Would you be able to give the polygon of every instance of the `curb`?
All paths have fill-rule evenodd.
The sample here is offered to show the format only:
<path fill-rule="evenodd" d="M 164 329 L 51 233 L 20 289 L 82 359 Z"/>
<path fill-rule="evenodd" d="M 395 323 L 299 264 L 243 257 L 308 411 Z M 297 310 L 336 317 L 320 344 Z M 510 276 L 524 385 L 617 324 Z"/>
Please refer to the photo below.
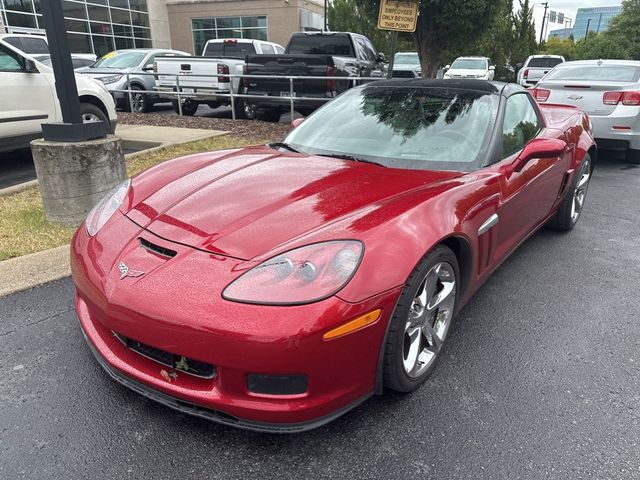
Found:
<path fill-rule="evenodd" d="M 69 244 L 55 248 L 9 259 L 0 262 L 0 297 L 14 293 L 70 276 L 69 253 Z"/>

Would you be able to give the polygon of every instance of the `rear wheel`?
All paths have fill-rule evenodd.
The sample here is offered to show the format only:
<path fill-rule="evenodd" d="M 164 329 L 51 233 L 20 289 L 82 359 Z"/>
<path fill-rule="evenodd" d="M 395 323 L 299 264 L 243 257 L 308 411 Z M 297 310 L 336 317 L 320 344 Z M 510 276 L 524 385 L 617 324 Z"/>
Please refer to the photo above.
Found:
<path fill-rule="evenodd" d="M 243 101 L 243 117 L 249 120 L 253 120 L 256 119 L 256 109 L 255 105 L 251 104 L 248 103 Z"/>
<path fill-rule="evenodd" d="M 182 115 L 189 116 L 193 116 L 196 112 L 198 108 L 199 104 L 190 99 L 186 99 L 182 104 Z M 179 110 L 178 100 L 173 100 L 172 103 L 174 111 L 178 114 L 180 114 L 180 108 Z"/>
<path fill-rule="evenodd" d="M 281 115 L 281 111 L 278 109 L 266 109 L 264 110 L 257 110 L 256 115 L 257 119 L 270 122 L 279 122 Z"/>
<path fill-rule="evenodd" d="M 568 231 L 574 228 L 581 214 L 585 201 L 591 175 L 591 157 L 587 154 L 578 169 L 570 189 L 565 196 L 556 215 L 549 221 L 548 226 L 557 230 Z"/>
<path fill-rule="evenodd" d="M 413 271 L 406 283 L 391 319 L 385 347 L 384 362 L 384 385 L 401 393 L 416 389 L 426 380 L 434 368 L 452 323 L 456 305 L 458 290 L 459 267 L 455 255 L 448 247 L 441 245 L 432 250 Z"/>

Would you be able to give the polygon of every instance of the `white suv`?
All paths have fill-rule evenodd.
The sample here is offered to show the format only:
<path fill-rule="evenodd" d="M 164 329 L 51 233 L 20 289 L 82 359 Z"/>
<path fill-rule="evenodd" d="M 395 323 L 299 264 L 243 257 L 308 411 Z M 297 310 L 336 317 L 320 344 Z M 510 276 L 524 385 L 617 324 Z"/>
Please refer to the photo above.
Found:
<path fill-rule="evenodd" d="M 495 66 L 491 65 L 491 60 L 487 57 L 459 57 L 451 65 L 447 65 L 445 68 L 444 79 L 472 79 L 493 80 L 495 75 Z"/>
<path fill-rule="evenodd" d="M 62 122 L 62 116 L 56 92 L 54 75 L 52 70 L 7 42 L 0 36 L 0 152 L 29 147 L 29 141 L 42 137 L 41 123 Z M 76 74 L 76 80 L 83 121 L 104 121 L 110 134 L 115 131 L 117 120 L 114 102 L 110 94 L 102 84 L 92 79 Z"/>

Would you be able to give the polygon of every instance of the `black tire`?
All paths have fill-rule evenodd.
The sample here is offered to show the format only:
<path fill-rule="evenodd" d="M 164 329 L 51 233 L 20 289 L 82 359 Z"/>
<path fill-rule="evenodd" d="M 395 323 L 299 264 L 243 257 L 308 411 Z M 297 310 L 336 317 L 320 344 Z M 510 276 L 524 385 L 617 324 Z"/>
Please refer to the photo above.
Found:
<path fill-rule="evenodd" d="M 128 95 L 130 94 L 126 94 L 125 99 L 124 109 L 126 112 L 141 113 L 145 113 L 149 112 L 150 102 L 147 94 L 141 93 L 132 93 L 134 107 L 132 111 L 131 104 L 132 102 Z M 130 90 L 134 92 L 143 90 L 143 88 L 137 85 L 131 85 Z"/>
<path fill-rule="evenodd" d="M 244 119 L 245 117 L 245 103 L 243 99 L 235 98 L 233 106 L 235 119 Z"/>
<path fill-rule="evenodd" d="M 626 160 L 628 163 L 635 164 L 640 164 L 640 150 L 628 149 L 627 152 L 626 156 Z"/>
<path fill-rule="evenodd" d="M 274 122 L 279 122 L 281 115 L 280 109 L 264 109 L 256 111 L 256 118 L 259 120 L 271 122 L 276 123 Z"/>
<path fill-rule="evenodd" d="M 438 351 L 446 340 L 449 331 L 455 317 L 459 288 L 459 268 L 456 256 L 449 248 L 443 245 L 439 245 L 429 252 L 414 269 L 407 280 L 391 318 L 385 345 L 383 372 L 383 382 L 386 387 L 399 392 L 408 392 L 414 390 L 424 383 L 433 370 L 440 355 L 436 354 L 420 375 L 416 377 L 409 376 L 403 364 L 404 360 L 405 332 L 408 318 L 413 305 L 416 294 L 422 286 L 428 273 L 438 264 L 446 263 L 450 266 L 454 276 L 453 305 L 446 329 Z M 434 316 L 439 315 L 439 309 L 434 311 Z"/>
<path fill-rule="evenodd" d="M 190 99 L 188 99 L 183 102 L 182 107 L 182 115 L 187 116 L 194 116 L 199 106 L 199 104 L 195 102 Z M 173 109 L 175 113 L 180 114 L 179 104 L 177 100 L 172 100 Z"/>
<path fill-rule="evenodd" d="M 571 185 L 565 195 L 555 216 L 551 218 L 547 224 L 548 228 L 561 231 L 569 231 L 573 229 L 577 223 L 581 215 L 582 208 L 588 191 L 588 184 L 593 169 L 591 157 L 587 153 L 581 164 L 577 170 Z M 576 216 L 574 208 L 574 203 L 577 191 L 579 187 L 579 183 L 584 179 L 584 175 L 588 172 L 589 176 L 584 187 L 584 193 L 581 205 Z"/>
<path fill-rule="evenodd" d="M 110 131 L 110 123 L 109 119 L 105 113 L 97 106 L 90 103 L 80 102 L 80 111 L 83 122 L 100 121 L 104 122 L 106 126 L 108 131 Z"/>
<path fill-rule="evenodd" d="M 257 111 L 255 105 L 249 103 L 244 101 L 242 101 L 243 113 L 241 118 L 244 118 L 248 120 L 254 120 L 256 119 Z"/>

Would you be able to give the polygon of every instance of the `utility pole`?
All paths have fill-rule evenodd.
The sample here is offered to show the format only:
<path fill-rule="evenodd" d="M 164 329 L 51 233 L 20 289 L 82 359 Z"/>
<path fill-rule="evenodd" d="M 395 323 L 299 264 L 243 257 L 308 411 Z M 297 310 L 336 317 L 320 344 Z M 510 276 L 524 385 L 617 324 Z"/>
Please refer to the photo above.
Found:
<path fill-rule="evenodd" d="M 545 22 L 547 14 L 548 6 L 549 8 L 548 2 L 543 2 L 545 3 L 540 4 L 544 6 L 544 12 L 542 26 L 539 43 L 541 44 L 543 40 L 544 33 L 545 27 Z"/>
<path fill-rule="evenodd" d="M 585 38 L 585 42 L 587 41 L 588 35 L 590 28 L 591 19 L 589 17 L 587 24 L 585 35 L 584 40 Z"/>
<path fill-rule="evenodd" d="M 328 9 L 328 0 L 324 0 L 324 30 L 325 32 L 328 31 L 328 21 L 327 17 Z"/>

